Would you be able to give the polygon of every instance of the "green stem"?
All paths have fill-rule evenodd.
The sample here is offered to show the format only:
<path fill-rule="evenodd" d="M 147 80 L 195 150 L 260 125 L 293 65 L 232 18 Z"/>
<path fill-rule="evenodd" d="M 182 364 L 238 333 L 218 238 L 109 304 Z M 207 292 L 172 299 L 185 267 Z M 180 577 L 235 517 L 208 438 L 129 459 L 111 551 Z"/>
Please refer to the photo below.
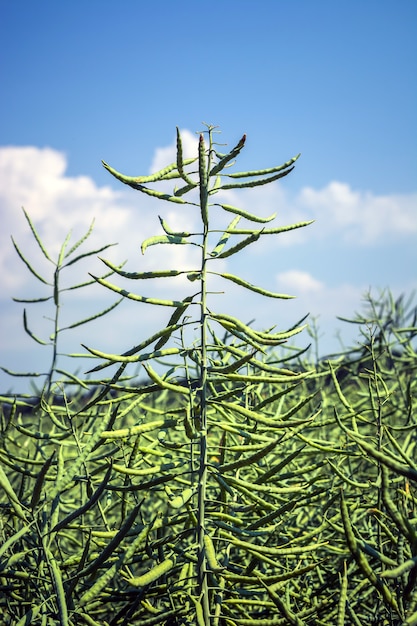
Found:
<path fill-rule="evenodd" d="M 54 297 L 55 313 L 54 320 L 53 343 L 51 367 L 50 366 L 46 383 L 46 397 L 49 402 L 50 396 L 53 381 L 53 377 L 56 367 L 58 355 L 58 343 L 59 323 L 60 305 L 59 298 L 60 294 L 59 289 L 59 278 L 60 266 L 58 264 L 54 274 Z"/>
<path fill-rule="evenodd" d="M 207 301 L 207 289 L 206 285 L 207 275 L 206 265 L 207 267 L 208 225 L 208 219 L 203 218 L 203 234 L 201 276 L 201 310 L 200 326 L 201 330 L 201 354 L 199 387 L 200 391 L 200 416 L 201 424 L 199 454 L 198 516 L 198 542 L 199 546 L 198 567 L 198 591 L 201 602 L 205 626 L 210 626 L 209 591 L 208 587 L 204 537 L 206 532 L 205 522 L 206 490 L 208 474 L 207 459 L 207 370 L 208 366 L 207 351 L 207 320 L 208 316 Z M 212 141 L 211 130 L 209 128 L 209 150 L 207 158 L 207 166 L 204 172 L 200 166 L 200 203 L 202 216 L 208 216 L 208 173 L 210 169 Z"/>

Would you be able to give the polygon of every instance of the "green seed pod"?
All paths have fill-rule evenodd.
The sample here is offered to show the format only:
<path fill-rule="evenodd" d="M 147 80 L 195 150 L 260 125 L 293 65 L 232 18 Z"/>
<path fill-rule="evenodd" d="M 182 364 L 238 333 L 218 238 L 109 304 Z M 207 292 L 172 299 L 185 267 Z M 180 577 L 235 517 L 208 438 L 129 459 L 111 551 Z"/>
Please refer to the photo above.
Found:
<path fill-rule="evenodd" d="M 180 508 L 190 500 L 193 496 L 195 492 L 192 488 L 186 488 L 182 493 L 182 494 L 175 497 L 169 502 L 169 506 L 170 506 L 175 509 L 179 509 Z"/>
<path fill-rule="evenodd" d="M 230 205 L 224 204 L 218 204 L 224 210 L 235 214 L 245 218 L 247 220 L 259 223 L 267 223 L 271 221 L 276 218 L 276 212 L 269 216 L 265 217 L 257 216 L 241 209 Z"/>
<path fill-rule="evenodd" d="M 162 576 L 166 574 L 173 568 L 175 563 L 173 558 L 168 558 L 163 561 L 157 565 L 145 574 L 135 577 L 128 578 L 127 581 L 131 586 L 138 587 L 144 587 L 149 585 L 157 580 Z"/>
<path fill-rule="evenodd" d="M 217 559 L 214 546 L 212 539 L 209 534 L 206 533 L 204 536 L 205 555 L 206 557 L 208 566 L 212 572 L 217 573 L 223 571 L 224 567 L 220 565 Z"/>

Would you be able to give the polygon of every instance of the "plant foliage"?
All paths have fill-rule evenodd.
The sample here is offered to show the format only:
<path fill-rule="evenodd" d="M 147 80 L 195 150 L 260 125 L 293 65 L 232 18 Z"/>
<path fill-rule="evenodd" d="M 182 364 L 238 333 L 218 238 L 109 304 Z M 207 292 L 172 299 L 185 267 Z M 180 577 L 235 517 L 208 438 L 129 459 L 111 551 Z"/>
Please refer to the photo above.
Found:
<path fill-rule="evenodd" d="M 416 439 L 415 392 L 417 313 L 412 303 L 382 293 L 379 302 L 368 296 L 368 309 L 349 322 L 357 324 L 363 337 L 359 347 L 322 362 L 286 343 L 303 329 L 302 321 L 289 329 L 261 330 L 215 307 L 209 284 L 219 279 L 271 299 L 289 299 L 223 270 L 223 261 L 263 238 L 306 226 L 308 222 L 270 228 L 275 215 L 264 218 L 222 202 L 221 191 L 264 185 L 289 174 L 298 156 L 277 167 L 243 172 L 229 170 L 245 145 L 245 135 L 228 154 L 217 151 L 214 126 L 199 135 L 198 155 L 184 160 L 180 131 L 177 135 L 177 160 L 151 176 L 127 177 L 104 163 L 110 174 L 136 190 L 163 201 L 192 207 L 201 218 L 198 232 L 176 231 L 160 216 L 161 233 L 142 242 L 142 254 L 154 246 L 192 246 L 200 252 L 197 266 L 187 271 L 171 268 L 131 273 L 103 258 L 105 267 L 122 281 L 171 281 L 187 277 L 191 294 L 181 299 L 148 297 L 109 281 L 109 274 L 91 279 L 140 307 L 143 303 L 168 309 L 166 325 L 122 354 L 110 354 L 91 346 L 86 348 L 95 363 L 89 374 L 113 371 L 100 384 L 68 375 L 56 385 L 58 324 L 53 337 L 51 370 L 34 408 L 22 397 L 3 397 L 0 460 L 0 605 L 8 625 L 50 624 L 205 626 L 369 624 L 411 625 L 417 623 Z M 51 284 L 58 316 L 61 291 L 57 276 L 64 266 L 66 239 Z M 147 380 L 127 374 L 131 366 L 142 366 Z M 223 229 L 212 226 L 215 212 L 226 219 Z M 17 249 L 18 253 L 37 279 L 46 282 Z M 37 243 L 50 259 L 29 219 Z M 69 396 L 65 391 L 69 383 L 79 389 Z"/>

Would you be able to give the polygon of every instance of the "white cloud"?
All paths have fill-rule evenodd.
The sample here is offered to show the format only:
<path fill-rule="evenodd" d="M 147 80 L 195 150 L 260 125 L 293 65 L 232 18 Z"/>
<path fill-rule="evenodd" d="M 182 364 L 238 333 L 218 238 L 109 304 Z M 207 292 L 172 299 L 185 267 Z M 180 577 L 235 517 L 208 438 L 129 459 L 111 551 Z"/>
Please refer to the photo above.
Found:
<path fill-rule="evenodd" d="M 343 240 L 353 244 L 366 245 L 389 241 L 417 233 L 417 193 L 411 194 L 397 194 L 378 196 L 369 191 L 353 191 L 347 183 L 333 181 L 321 189 L 305 188 L 297 195 L 296 204 L 308 214 L 312 214 L 318 222 L 318 230 L 322 232 L 322 236 L 332 233 L 337 234 Z"/>
<path fill-rule="evenodd" d="M 324 284 L 316 279 L 307 272 L 298 270 L 289 270 L 277 274 L 277 283 L 290 291 L 303 294 L 306 293 L 316 293 L 322 291 L 324 288 Z"/>

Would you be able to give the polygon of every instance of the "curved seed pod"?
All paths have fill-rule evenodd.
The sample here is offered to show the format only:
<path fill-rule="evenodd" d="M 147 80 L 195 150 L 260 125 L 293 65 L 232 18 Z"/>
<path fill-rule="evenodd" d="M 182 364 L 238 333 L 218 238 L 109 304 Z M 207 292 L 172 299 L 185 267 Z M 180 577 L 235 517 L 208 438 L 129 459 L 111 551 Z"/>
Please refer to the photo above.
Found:
<path fill-rule="evenodd" d="M 199 626 L 207 626 L 207 622 L 204 616 L 204 614 L 201 595 L 200 597 L 196 599 L 190 594 L 188 594 L 187 598 L 190 598 L 193 602 L 195 607 L 196 617 L 196 625 Z"/>
<path fill-rule="evenodd" d="M 83 319 L 79 321 L 64 327 L 60 329 L 60 331 L 72 329 L 93 321 L 102 317 L 117 307 L 123 300 L 123 298 L 121 298 L 105 309 L 93 315 Z"/>
<path fill-rule="evenodd" d="M 385 564 L 391 566 L 391 567 L 396 565 L 396 562 L 361 539 L 357 539 L 358 545 L 363 552 Z"/>
<path fill-rule="evenodd" d="M 202 221 L 206 229 L 208 226 L 208 181 L 206 163 L 206 149 L 203 135 L 200 133 L 199 142 L 199 180 L 200 202 L 201 215 Z"/>
<path fill-rule="evenodd" d="M 114 464 L 113 469 L 118 472 L 130 476 L 149 476 L 159 472 L 167 472 L 171 470 L 182 466 L 184 464 L 181 462 L 173 462 L 152 466 L 148 466 L 147 468 L 143 469 L 130 468 L 122 465 Z"/>
<path fill-rule="evenodd" d="M 102 161 L 102 163 L 106 170 L 123 183 L 136 188 L 143 183 L 155 182 L 159 180 L 167 180 L 170 174 L 169 178 L 179 178 L 179 174 L 177 171 L 177 163 L 173 163 L 155 173 L 148 176 L 142 176 L 134 177 L 126 176 L 117 171 L 107 164 L 106 162 Z M 184 165 L 188 165 L 194 162 L 197 159 L 187 159 L 184 161 Z"/>
<path fill-rule="evenodd" d="M 153 352 L 144 354 L 127 356 L 121 355 L 114 355 L 106 353 L 90 348 L 84 347 L 90 352 L 96 356 L 107 360 L 112 363 L 136 363 L 166 356 L 177 354 L 179 354 L 183 352 L 182 348 L 169 348 L 162 350 L 157 350 Z"/>
<path fill-rule="evenodd" d="M 240 381 L 250 383 L 262 382 L 265 383 L 292 383 L 293 381 L 302 380 L 308 376 L 313 372 L 301 372 L 299 373 L 291 372 L 291 374 L 285 373 L 285 369 L 282 376 L 249 375 L 231 374 L 223 374 L 224 378 L 226 378 L 231 381 Z M 211 382 L 218 382 L 214 379 L 210 379 Z"/>
<path fill-rule="evenodd" d="M 216 257 L 220 254 L 224 247 L 230 237 L 231 233 L 227 232 L 230 229 L 232 229 L 237 225 L 241 218 L 240 216 L 236 216 L 230 223 L 227 229 L 222 235 L 220 239 L 212 251 L 209 253 L 211 257 Z"/>
<path fill-rule="evenodd" d="M 247 220 L 259 223 L 267 223 L 275 219 L 277 214 L 275 213 L 267 217 L 257 216 L 241 209 L 230 205 L 224 204 L 218 204 L 224 211 L 230 212 L 245 218 Z"/>
<path fill-rule="evenodd" d="M 285 545 L 275 548 L 269 546 L 261 545 L 241 540 L 231 536 L 226 536 L 232 544 L 247 550 L 255 550 L 259 555 L 276 556 L 280 556 L 302 554 L 309 552 L 316 551 L 318 548 L 328 544 L 328 542 L 318 542 L 314 544 L 303 546 L 292 546 L 286 547 Z M 222 535 L 227 533 L 220 531 Z"/>
<path fill-rule="evenodd" d="M 225 568 L 219 564 L 215 551 L 214 545 L 211 537 L 207 532 L 204 536 L 204 540 L 205 554 L 208 566 L 213 573 L 217 573 L 222 572 Z"/>
<path fill-rule="evenodd" d="M 174 196 L 179 197 L 184 195 L 197 187 L 198 183 L 193 183 L 192 185 L 188 184 L 180 188 L 175 188 L 174 191 Z M 190 202 L 189 204 L 194 204 Z"/>
<path fill-rule="evenodd" d="M 269 511 L 276 511 L 277 507 L 277 503 L 273 501 L 268 501 L 263 498 L 255 492 L 253 486 L 247 488 L 242 485 L 236 481 L 232 480 L 229 475 L 227 479 L 240 494 L 244 496 L 247 502 L 254 502 L 259 507 L 264 510 Z"/>
<path fill-rule="evenodd" d="M 221 176 L 219 175 L 217 175 L 213 184 L 209 191 L 209 195 L 211 195 L 217 193 L 221 185 Z"/>
<path fill-rule="evenodd" d="M 244 355 L 239 359 L 233 362 L 228 365 L 222 366 L 211 366 L 208 368 L 208 372 L 212 372 L 217 374 L 222 373 L 226 374 L 227 373 L 232 373 L 240 369 L 244 365 L 252 361 L 253 356 L 255 353 L 255 351 L 251 353 L 243 353 Z"/>
<path fill-rule="evenodd" d="M 356 488 L 364 489 L 369 487 L 368 483 L 354 481 L 344 474 L 335 464 L 330 461 L 330 459 L 327 459 L 327 463 L 331 466 L 332 469 L 343 481 Z"/>
<path fill-rule="evenodd" d="M 184 231 L 172 231 L 168 226 L 164 219 L 159 216 L 158 215 L 159 220 L 164 231 L 167 235 L 178 237 L 186 238 L 191 236 L 191 233 Z"/>
<path fill-rule="evenodd" d="M 253 482 L 249 482 L 233 476 L 228 476 L 227 481 L 232 485 L 239 487 L 243 487 L 247 489 L 255 490 L 259 493 L 266 493 L 278 495 L 297 493 L 298 494 L 304 493 L 307 483 L 294 485 L 287 487 L 276 487 L 270 484 L 265 485 L 263 484 Z"/>
<path fill-rule="evenodd" d="M 157 270 L 145 272 L 126 272 L 119 268 L 121 267 L 116 266 L 109 261 L 99 257 L 100 260 L 114 272 L 121 276 L 125 278 L 132 279 L 149 279 L 165 277 L 172 277 L 180 275 L 185 272 L 178 270 Z"/>
<path fill-rule="evenodd" d="M 188 502 L 193 496 L 195 492 L 195 490 L 191 488 L 188 488 L 184 490 L 182 494 L 175 497 L 170 501 L 169 502 L 169 506 L 170 506 L 175 509 L 179 509 L 180 508 Z"/>
<path fill-rule="evenodd" d="M 340 594 L 339 597 L 337 619 L 337 626 L 345 626 L 345 617 L 347 597 L 347 592 L 348 582 L 346 561 L 343 561 L 343 574 L 341 580 Z"/>
<path fill-rule="evenodd" d="M 270 452 L 279 444 L 279 439 L 268 444 L 260 450 L 249 456 L 241 458 L 236 461 L 221 465 L 216 468 L 219 472 L 223 473 L 243 467 L 257 463 L 259 461 Z"/>
<path fill-rule="evenodd" d="M 220 276 L 253 292 L 258 293 L 267 297 L 282 299 L 292 299 L 296 297 L 294 296 L 273 292 L 260 287 L 254 285 L 248 282 L 237 276 L 231 274 L 225 273 L 209 272 L 213 274 Z"/>
<path fill-rule="evenodd" d="M 68 438 L 70 434 L 69 432 L 59 433 L 56 432 L 46 433 L 38 431 L 37 432 L 33 432 L 17 423 L 14 424 L 16 430 L 29 437 L 37 440 L 41 440 L 58 441 L 63 440 Z"/>
<path fill-rule="evenodd" d="M 67 257 L 68 255 L 69 254 L 65 255 L 65 251 L 71 237 L 71 230 L 66 236 L 64 241 L 60 249 L 60 250 L 57 263 L 57 267 L 55 271 L 54 287 L 57 287 L 58 283 L 57 277 L 59 276 L 59 272 L 62 266 L 63 261 L 66 255 Z"/>
<path fill-rule="evenodd" d="M 5 466 L 9 467 L 23 476 L 32 478 L 36 479 L 38 474 L 37 467 L 40 461 L 29 461 L 22 457 L 15 456 L 10 453 L 6 456 L 0 453 L 0 462 Z M 33 472 L 27 469 L 23 469 L 23 465 L 35 465 Z M 46 480 L 54 480 L 54 478 L 46 475 Z M 1 486 L 1 480 L 0 483 Z"/>
<path fill-rule="evenodd" d="M 283 368 L 278 368 L 253 358 L 251 360 L 251 366 L 261 370 L 279 375 L 296 375 L 296 372 Z M 296 386 L 282 390 L 270 396 L 257 405 L 257 409 L 263 407 L 289 392 Z M 221 346 L 223 350 L 237 356 L 242 357 L 247 353 L 243 350 L 231 345 L 225 344 Z"/>
<path fill-rule="evenodd" d="M 395 438 L 390 432 L 388 428 L 385 428 L 384 431 L 393 446 L 404 461 L 404 462 L 408 464 L 412 467 L 417 470 L 417 465 L 414 461 L 404 450 L 399 443 Z M 386 393 L 387 397 L 390 394 Z"/>
<path fill-rule="evenodd" d="M 185 433 L 189 440 L 192 441 L 198 438 L 198 434 L 196 431 L 192 422 L 191 415 L 191 409 L 189 404 L 187 404 L 185 413 L 184 418 L 184 427 Z"/>
<path fill-rule="evenodd" d="M 68 615 L 68 610 L 66 600 L 66 596 L 63 584 L 61 572 L 54 556 L 47 548 L 45 552 L 51 570 L 54 582 L 54 588 L 58 607 L 59 617 L 59 622 L 60 626 L 69 626 Z"/>
<path fill-rule="evenodd" d="M 240 152 L 244 146 L 246 141 L 246 134 L 244 134 L 238 143 L 230 152 L 225 155 L 222 155 L 218 163 L 214 165 L 210 172 L 210 177 L 215 175 L 224 169 L 225 166 L 232 160 L 237 157 Z"/>
<path fill-rule="evenodd" d="M 291 330 L 273 334 L 268 332 L 255 331 L 249 326 L 240 321 L 239 319 L 227 314 L 210 313 L 210 317 L 220 323 L 227 322 L 254 339 L 262 343 L 262 341 L 285 341 L 290 338 L 299 333 L 306 328 L 306 325 L 291 329 Z"/>
<path fill-rule="evenodd" d="M 255 531 L 259 528 L 263 533 L 262 529 L 267 528 L 269 524 L 279 518 L 285 513 L 293 509 L 303 501 L 307 501 L 308 495 L 303 497 L 297 498 L 297 501 L 292 500 L 288 500 L 284 505 L 280 506 L 275 506 L 270 513 L 268 513 L 260 517 L 254 522 L 248 525 L 245 530 L 249 533 Z"/>
<path fill-rule="evenodd" d="M 189 304 L 192 300 L 192 298 L 185 298 L 180 308 L 179 306 L 170 319 L 167 326 L 133 348 L 125 352 L 120 355 L 123 357 L 135 354 L 145 348 L 158 339 L 159 339 L 155 346 L 155 350 L 157 350 L 163 346 L 169 339 L 173 332 L 181 327 L 176 323 Z M 107 361 L 107 362 L 89 370 L 87 373 L 98 371 L 112 365 L 114 361 Z M 121 373 L 119 368 L 118 372 L 112 380 L 112 384 L 118 379 Z M 126 362 L 120 367 L 122 368 L 126 367 Z M 89 351 L 91 350 L 86 346 L 84 346 Z M 107 392 L 106 388 L 103 396 Z"/>
<path fill-rule="evenodd" d="M 220 422 L 215 424 L 224 431 L 232 433 L 241 437 L 248 441 L 270 442 L 274 439 L 263 434 L 256 432 L 252 432 L 246 431 L 242 428 L 238 428 L 236 425 L 232 425 L 227 422 Z M 221 415 L 226 415 L 226 412 L 221 410 L 223 409 L 220 404 L 216 407 Z"/>
<path fill-rule="evenodd" d="M 185 297 L 179 308 L 178 306 L 171 316 L 166 327 L 161 334 L 161 338 L 159 340 L 155 345 L 156 350 L 160 349 L 169 339 L 173 331 L 180 327 L 182 325 L 177 323 L 180 319 L 188 307 L 192 302 L 195 296 Z M 172 329 L 168 333 L 166 329 Z"/>
<path fill-rule="evenodd" d="M 153 369 L 149 364 L 143 365 L 143 366 L 152 380 L 154 382 L 163 389 L 167 389 L 176 393 L 179 393 L 183 395 L 191 395 L 191 390 L 187 387 L 171 383 L 161 378 Z"/>
<path fill-rule="evenodd" d="M 44 464 L 41 469 L 37 478 L 33 491 L 29 507 L 33 511 L 37 504 L 38 504 L 43 485 L 49 468 L 55 455 L 55 451 L 53 451 L 51 455 Z"/>
<path fill-rule="evenodd" d="M 143 241 L 141 245 L 141 251 L 143 255 L 147 248 L 151 246 L 160 244 L 189 245 L 198 245 L 191 242 L 187 241 L 187 237 L 180 235 L 162 235 L 160 236 L 153 236 Z"/>
<path fill-rule="evenodd" d="M 0 466 L 0 486 L 5 492 L 9 501 L 15 512 L 17 516 L 26 522 L 26 512 L 22 506 L 10 482 L 1 465 Z"/>
<path fill-rule="evenodd" d="M 78 614 L 84 621 L 88 626 L 102 626 L 101 624 L 96 621 L 89 615 L 85 613 L 81 612 L 78 613 Z"/>
<path fill-rule="evenodd" d="M 139 484 L 116 485 L 110 484 L 106 488 L 111 491 L 131 493 L 139 491 L 143 491 L 147 492 L 154 487 L 165 483 L 170 482 L 175 478 L 176 474 L 164 474 L 164 475 L 156 477 L 148 481 L 144 481 Z"/>
<path fill-rule="evenodd" d="M 417 556 L 403 562 L 403 563 L 392 569 L 381 572 L 380 576 L 384 578 L 398 578 L 402 576 L 410 571 L 415 568 L 417 568 Z"/>
<path fill-rule="evenodd" d="M 131 528 L 136 519 L 141 505 L 139 504 L 134 507 L 119 530 L 95 560 L 88 565 L 81 571 L 77 573 L 77 578 L 85 577 L 97 571 L 99 567 L 103 565 L 118 547 Z M 111 574 L 103 586 L 108 582 L 122 564 L 125 558 L 130 558 L 130 553 L 133 545 L 136 549 L 140 544 L 146 540 L 150 530 L 150 526 L 145 526 L 136 539 L 132 543 L 125 553 L 121 555 L 118 562 L 112 565 L 111 570 L 113 570 Z M 94 596 L 91 589 L 86 592 L 85 602 L 88 602 Z"/>
<path fill-rule="evenodd" d="M 125 297 L 135 301 L 138 301 L 156 305 L 165 306 L 177 307 L 182 305 L 183 303 L 179 301 L 169 300 L 163 300 L 142 296 L 129 292 L 124 289 L 110 283 L 100 278 L 94 276 L 90 274 L 94 279 L 98 283 L 111 290 L 124 296 Z"/>
<path fill-rule="evenodd" d="M 313 223 L 316 220 L 308 220 L 310 221 L 305 221 L 294 224 L 284 226 L 270 229 L 265 228 L 261 231 L 263 235 L 272 234 L 278 234 L 307 226 Z M 234 228 L 233 230 L 227 231 L 231 234 L 248 235 L 254 231 L 247 229 L 238 229 Z"/>
<path fill-rule="evenodd" d="M 259 338 L 255 331 L 236 318 L 229 316 L 211 313 L 210 316 L 213 320 L 217 321 L 227 330 L 234 334 L 234 331 L 237 331 L 245 335 L 245 339 L 248 338 L 257 341 Z M 263 343 L 260 340 L 259 343 Z"/>
<path fill-rule="evenodd" d="M 27 259 L 26 259 L 16 243 L 13 238 L 14 237 L 11 237 L 13 245 L 19 257 L 23 262 L 32 274 L 41 282 L 49 286 L 51 285 L 51 283 L 42 277 L 31 265 Z M 50 256 L 47 256 L 48 260 L 52 261 L 53 260 L 48 257 Z"/>
<path fill-rule="evenodd" d="M 145 574 L 135 577 L 127 578 L 127 582 L 132 586 L 137 587 L 144 587 L 149 585 L 155 581 L 162 576 L 168 573 L 174 566 L 175 562 L 173 558 L 168 558 L 163 561 L 157 565 Z"/>
<path fill-rule="evenodd" d="M 80 239 L 75 242 L 67 253 L 66 253 L 64 258 L 68 258 L 70 256 L 86 241 L 93 231 L 95 222 L 95 218 L 93 218 L 91 223 L 88 229 L 84 235 Z M 87 252 L 83 253 L 76 258 L 71 260 L 70 262 L 65 264 L 64 267 L 74 263 L 81 258 L 86 258 L 84 257 L 89 256 L 96 253 L 92 252 Z M 106 247 L 109 247 L 116 244 L 107 244 Z"/>
<path fill-rule="evenodd" d="M 178 172 L 181 177 L 191 188 L 197 186 L 197 185 L 188 175 L 184 170 L 184 164 L 182 146 L 182 141 L 180 132 L 178 127 L 176 127 L 177 141 L 177 159 L 176 164 Z"/>
<path fill-rule="evenodd" d="M 210 514 L 211 518 L 213 518 L 215 524 L 217 524 L 217 520 L 220 520 L 231 523 L 236 527 L 241 527 L 245 525 L 245 522 L 237 517 L 229 514 L 218 511 L 211 511 Z M 246 532 L 246 528 L 242 528 L 242 532 Z"/>
<path fill-rule="evenodd" d="M 341 389 L 332 364 L 330 361 L 327 361 L 330 371 L 333 383 L 338 396 L 343 405 L 346 408 L 353 413 L 355 411 L 354 410 L 348 401 L 345 397 Z"/>
<path fill-rule="evenodd" d="M 140 626 L 156 626 L 160 624 L 164 626 L 171 623 L 171 620 L 174 620 L 180 616 L 188 613 L 189 612 L 185 609 L 177 607 L 175 609 L 159 612 L 152 617 L 146 619 L 140 618 Z"/>
<path fill-rule="evenodd" d="M 224 184 L 219 188 L 224 190 L 231 189 L 246 188 L 250 188 L 265 185 L 282 178 L 288 175 L 295 167 L 290 167 L 289 169 L 282 172 L 269 177 L 246 182 L 242 183 L 236 183 Z"/>
<path fill-rule="evenodd" d="M 290 417 L 294 415 L 302 408 L 311 401 L 315 397 L 317 392 L 314 392 L 301 400 L 285 413 L 276 413 L 276 418 L 283 422 L 287 422 L 287 424 L 291 424 L 295 426 L 304 423 L 304 419 L 295 421 L 288 421 Z M 315 413 L 308 418 L 309 422 L 311 422 L 322 412 L 320 407 Z M 258 405 L 254 406 L 254 410 L 258 413 L 260 409 L 260 405 L 265 406 L 263 402 Z M 285 393 L 274 394 L 274 396 L 282 397 Z M 297 383 L 291 387 L 291 391 L 299 384 Z"/>
<path fill-rule="evenodd" d="M 286 169 L 292 165 L 301 155 L 300 153 L 293 157 L 285 163 L 279 166 L 274 167 L 265 169 L 249 171 L 245 172 L 238 172 L 230 174 L 224 174 L 229 178 L 240 178 L 256 176 L 261 176 L 274 173 Z"/>
<path fill-rule="evenodd" d="M 24 309 L 23 312 L 23 324 L 25 332 L 36 342 L 41 345 L 49 345 L 49 342 L 43 340 L 39 338 L 30 330 L 28 326 L 27 319 L 26 309 Z"/>
<path fill-rule="evenodd" d="M 223 576 L 232 583 L 244 583 L 251 584 L 259 582 L 260 580 L 271 585 L 275 583 L 282 582 L 296 578 L 319 567 L 324 561 L 315 563 L 293 569 L 283 573 L 269 576 L 262 575 L 250 576 L 235 574 L 228 571 L 224 572 Z"/>
<path fill-rule="evenodd" d="M 34 237 L 38 245 L 46 259 L 52 262 L 53 262 L 53 260 L 49 255 L 45 247 L 42 242 L 40 237 L 33 223 L 30 218 L 29 214 L 27 213 L 23 207 L 22 206 L 22 210 Z M 46 283 L 49 284 L 51 283 Z"/>
<path fill-rule="evenodd" d="M 263 231 L 256 231 L 251 234 L 240 242 L 223 252 L 217 255 L 217 258 L 227 258 L 238 252 L 259 239 L 259 238 Z"/>
<path fill-rule="evenodd" d="M 235 336 L 241 341 L 248 345 L 252 346 L 256 351 L 266 355 L 266 350 L 262 347 L 261 342 L 258 342 L 251 337 L 237 329 L 236 326 L 229 322 L 225 321 L 219 321 L 222 327 L 231 335 Z M 262 345 L 267 345 L 264 341 Z"/>
<path fill-rule="evenodd" d="M 218 482 L 221 488 L 228 493 L 233 498 L 235 494 L 235 493 L 232 488 L 227 483 L 219 474 L 215 473 L 213 473 L 213 475 L 214 479 Z"/>

